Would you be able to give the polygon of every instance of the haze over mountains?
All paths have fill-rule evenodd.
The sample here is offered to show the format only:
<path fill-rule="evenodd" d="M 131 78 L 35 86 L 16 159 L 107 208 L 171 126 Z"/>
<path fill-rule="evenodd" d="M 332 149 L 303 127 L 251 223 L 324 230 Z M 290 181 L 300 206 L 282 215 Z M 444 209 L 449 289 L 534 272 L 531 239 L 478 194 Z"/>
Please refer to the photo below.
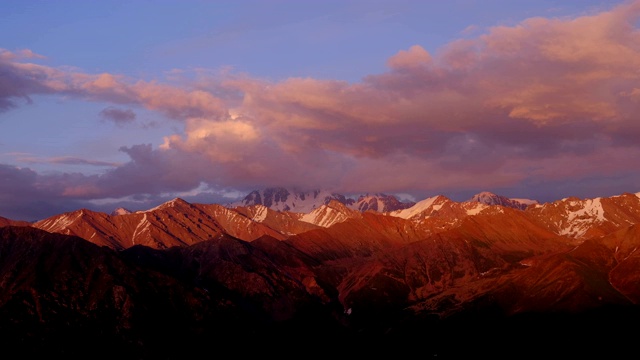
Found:
<path fill-rule="evenodd" d="M 148 358 L 175 358 L 239 340 L 261 346 L 256 354 L 301 355 L 287 345 L 311 346 L 327 356 L 341 350 L 361 354 L 408 354 L 419 350 L 429 356 L 513 356 L 513 345 L 530 355 L 542 355 L 548 351 L 566 355 L 620 354 L 632 350 L 636 338 L 640 296 L 640 192 L 593 199 L 568 198 L 541 204 L 529 199 L 510 199 L 484 191 L 461 203 L 440 195 L 408 203 L 384 194 L 364 195 L 354 199 L 322 191 L 303 193 L 285 189 L 266 189 L 252 192 L 237 204 L 194 204 L 178 198 L 149 210 L 132 212 L 120 208 L 110 214 L 81 209 L 29 223 L 0 218 L 0 277 L 4 291 L 0 299 L 0 333 L 11 347 L 28 354 L 62 353 L 80 358 L 89 349 L 101 349 L 105 357 Z"/>

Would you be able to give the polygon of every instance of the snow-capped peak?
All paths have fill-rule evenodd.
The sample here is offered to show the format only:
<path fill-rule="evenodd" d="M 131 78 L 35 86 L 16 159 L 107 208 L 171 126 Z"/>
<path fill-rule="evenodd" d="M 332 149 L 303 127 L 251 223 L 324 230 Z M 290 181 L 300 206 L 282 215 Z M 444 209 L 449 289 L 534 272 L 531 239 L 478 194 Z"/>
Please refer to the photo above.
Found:
<path fill-rule="evenodd" d="M 400 210 L 393 211 L 389 213 L 389 215 L 406 219 L 409 219 L 423 212 L 428 209 L 438 205 L 439 201 L 437 200 L 442 200 L 443 196 L 439 195 L 437 196 L 431 197 L 423 200 L 416 203 L 412 206 L 408 208 Z"/>
<path fill-rule="evenodd" d="M 123 215 L 130 214 L 133 212 L 123 207 L 119 207 L 112 211 L 110 215 L 113 216 Z"/>
<path fill-rule="evenodd" d="M 380 193 L 361 195 L 356 200 L 334 192 L 324 190 L 302 191 L 293 190 L 285 188 L 268 188 L 261 190 L 255 190 L 250 193 L 242 200 L 225 205 L 230 208 L 244 206 L 262 205 L 273 210 L 282 211 L 287 211 L 307 214 L 323 205 L 325 205 L 334 200 L 340 202 L 349 209 L 356 210 L 362 212 L 370 210 L 385 213 L 408 208 L 416 204 L 413 202 L 405 202 L 401 201 L 393 195 L 388 195 Z"/>
<path fill-rule="evenodd" d="M 173 208 L 185 205 L 189 206 L 190 204 L 181 198 L 175 198 L 171 200 L 145 211 L 138 211 L 139 213 L 150 212 L 163 209 L 172 208 Z"/>
<path fill-rule="evenodd" d="M 512 199 L 486 191 L 484 191 L 475 195 L 470 199 L 466 202 L 477 202 L 488 205 L 499 205 L 518 209 L 523 210 L 531 204 L 537 204 L 537 201 L 533 200 L 525 199 Z"/>
<path fill-rule="evenodd" d="M 332 200 L 337 200 L 342 203 L 348 205 L 352 204 L 355 200 L 346 198 L 342 195 L 333 193 L 329 191 L 316 190 L 310 191 L 299 191 L 282 188 L 265 188 L 267 189 L 253 191 L 240 201 L 226 205 L 229 207 L 262 205 L 273 210 L 294 212 L 299 213 L 308 213 Z"/>
<path fill-rule="evenodd" d="M 331 200 L 328 204 L 324 204 L 310 212 L 303 215 L 299 220 L 324 227 L 329 227 L 337 223 L 343 222 L 354 216 L 355 210 L 348 209 L 344 204 L 336 200 Z"/>
<path fill-rule="evenodd" d="M 364 211 L 371 210 L 384 213 L 409 208 L 416 204 L 413 202 L 401 202 L 394 195 L 378 194 L 371 195 L 367 194 L 359 197 L 355 204 L 351 205 L 350 208 L 358 210 L 362 212 Z"/>

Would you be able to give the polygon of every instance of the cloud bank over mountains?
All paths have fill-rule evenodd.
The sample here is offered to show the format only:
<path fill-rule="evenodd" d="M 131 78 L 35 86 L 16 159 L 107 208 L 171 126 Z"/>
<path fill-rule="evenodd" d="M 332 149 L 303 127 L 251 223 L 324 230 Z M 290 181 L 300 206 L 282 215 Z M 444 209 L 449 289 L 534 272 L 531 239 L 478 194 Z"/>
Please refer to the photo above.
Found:
<path fill-rule="evenodd" d="M 407 193 L 421 199 L 434 195 L 487 190 L 545 201 L 566 196 L 607 196 L 628 191 L 635 192 L 640 181 L 640 127 L 637 116 L 640 111 L 640 35 L 637 25 L 640 15 L 640 1 L 631 1 L 601 12 L 570 18 L 529 18 L 513 26 L 496 26 L 475 37 L 456 40 L 430 54 L 420 43 L 399 51 L 387 59 L 388 72 L 366 76 L 360 82 L 306 78 L 271 81 L 232 71 L 177 70 L 165 78 L 146 80 L 113 73 L 90 73 L 76 68 L 47 66 L 46 54 L 37 54 L 37 49 L 0 50 L 0 112 L 12 112 L 29 105 L 35 96 L 52 96 L 105 104 L 102 118 L 122 127 L 145 121 L 135 113 L 145 109 L 174 120 L 176 132 L 165 136 L 160 147 L 145 143 L 119 148 L 130 160 L 120 165 L 73 157 L 75 161 L 106 166 L 101 174 L 39 172 L 29 167 L 0 164 L 0 216 L 30 220 L 81 207 L 94 207 L 120 200 L 145 206 L 180 195 L 193 201 L 222 201 L 258 188 L 279 186 L 329 189 L 343 193 Z"/>

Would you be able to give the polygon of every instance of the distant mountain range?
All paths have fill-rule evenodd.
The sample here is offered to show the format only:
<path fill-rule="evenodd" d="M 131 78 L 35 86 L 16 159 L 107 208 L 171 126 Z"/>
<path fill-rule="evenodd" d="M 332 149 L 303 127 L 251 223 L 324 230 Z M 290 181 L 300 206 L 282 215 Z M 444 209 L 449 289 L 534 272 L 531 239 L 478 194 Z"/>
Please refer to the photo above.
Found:
<path fill-rule="evenodd" d="M 240 201 L 226 205 L 229 207 L 263 205 L 274 210 L 307 213 L 334 200 L 342 203 L 348 208 L 360 211 L 370 210 L 384 213 L 409 208 L 415 205 L 415 202 L 408 201 L 404 202 L 392 195 L 378 193 L 361 195 L 354 199 L 341 194 L 327 191 L 317 190 L 305 192 L 283 188 L 267 188 L 252 191 Z M 489 205 L 500 205 L 522 209 L 532 204 L 537 204 L 537 200 L 519 199 L 511 199 L 488 192 L 480 192 L 467 201 L 481 203 Z"/>
<path fill-rule="evenodd" d="M 307 213 L 321 206 L 329 203 L 330 201 L 335 200 L 354 210 L 363 211 L 371 210 L 381 212 L 388 212 L 413 206 L 415 202 L 402 202 L 392 195 L 380 194 L 368 195 L 360 195 L 357 199 L 349 198 L 341 194 L 327 191 L 317 190 L 304 192 L 282 188 L 265 188 L 267 189 L 253 191 L 240 201 L 226 205 L 232 207 L 242 206 L 263 205 L 274 210 Z"/>
<path fill-rule="evenodd" d="M 488 356 L 493 357 L 546 356 L 548 352 L 564 356 L 604 355 L 613 357 L 635 351 L 640 310 L 640 193 L 627 193 L 605 198 L 568 198 L 542 204 L 529 199 L 510 199 L 484 191 L 461 203 L 440 195 L 414 202 L 403 202 L 387 194 L 364 195 L 354 199 L 323 191 L 299 192 L 279 188 L 255 191 L 236 204 L 195 204 L 177 198 L 149 210 L 132 212 L 121 208 L 110 214 L 80 209 L 31 223 L 0 218 L 0 333 L 6 351 L 18 351 L 24 355 L 63 355 L 78 358 L 99 353 L 105 358 L 166 359 L 193 357 L 235 345 L 234 353 L 256 356 L 333 356 L 336 352 L 351 356 L 410 356 L 418 351 L 425 356 Z"/>

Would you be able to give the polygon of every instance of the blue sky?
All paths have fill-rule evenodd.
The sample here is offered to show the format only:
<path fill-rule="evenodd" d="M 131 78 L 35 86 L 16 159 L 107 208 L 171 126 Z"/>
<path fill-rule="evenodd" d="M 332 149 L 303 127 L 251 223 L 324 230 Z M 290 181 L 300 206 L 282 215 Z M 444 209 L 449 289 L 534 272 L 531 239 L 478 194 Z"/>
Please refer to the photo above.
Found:
<path fill-rule="evenodd" d="M 296 1 L 241 0 L 233 1 L 169 1 L 165 0 L 133 1 L 61 1 L 5 0 L 0 5 L 3 11 L 0 15 L 3 47 L 8 50 L 28 48 L 47 57 L 47 64 L 53 66 L 73 66 L 92 73 L 109 72 L 150 79 L 173 69 L 207 68 L 216 69 L 231 67 L 237 71 L 276 80 L 296 76 L 357 81 L 364 76 L 385 71 L 385 60 L 400 50 L 419 44 L 431 53 L 451 41 L 463 37 L 471 37 L 489 27 L 499 25 L 513 25 L 526 18 L 537 16 L 573 16 L 596 9 L 606 9 L 616 2 L 606 1 L 515 1 L 511 0 L 395 1 L 358 0 Z"/>
<path fill-rule="evenodd" d="M 549 201 L 568 196 L 593 197 L 638 191 L 638 161 L 633 136 L 639 132 L 633 116 L 640 90 L 632 70 L 638 60 L 637 2 L 595 1 L 131 1 L 4 1 L 0 6 L 0 216 L 16 219 L 34 220 L 82 207 L 107 212 L 118 206 L 142 210 L 179 196 L 194 202 L 228 202 L 261 186 L 321 187 L 347 194 L 385 192 L 421 199 L 440 194 L 462 201 L 485 189 L 511 197 Z"/>

